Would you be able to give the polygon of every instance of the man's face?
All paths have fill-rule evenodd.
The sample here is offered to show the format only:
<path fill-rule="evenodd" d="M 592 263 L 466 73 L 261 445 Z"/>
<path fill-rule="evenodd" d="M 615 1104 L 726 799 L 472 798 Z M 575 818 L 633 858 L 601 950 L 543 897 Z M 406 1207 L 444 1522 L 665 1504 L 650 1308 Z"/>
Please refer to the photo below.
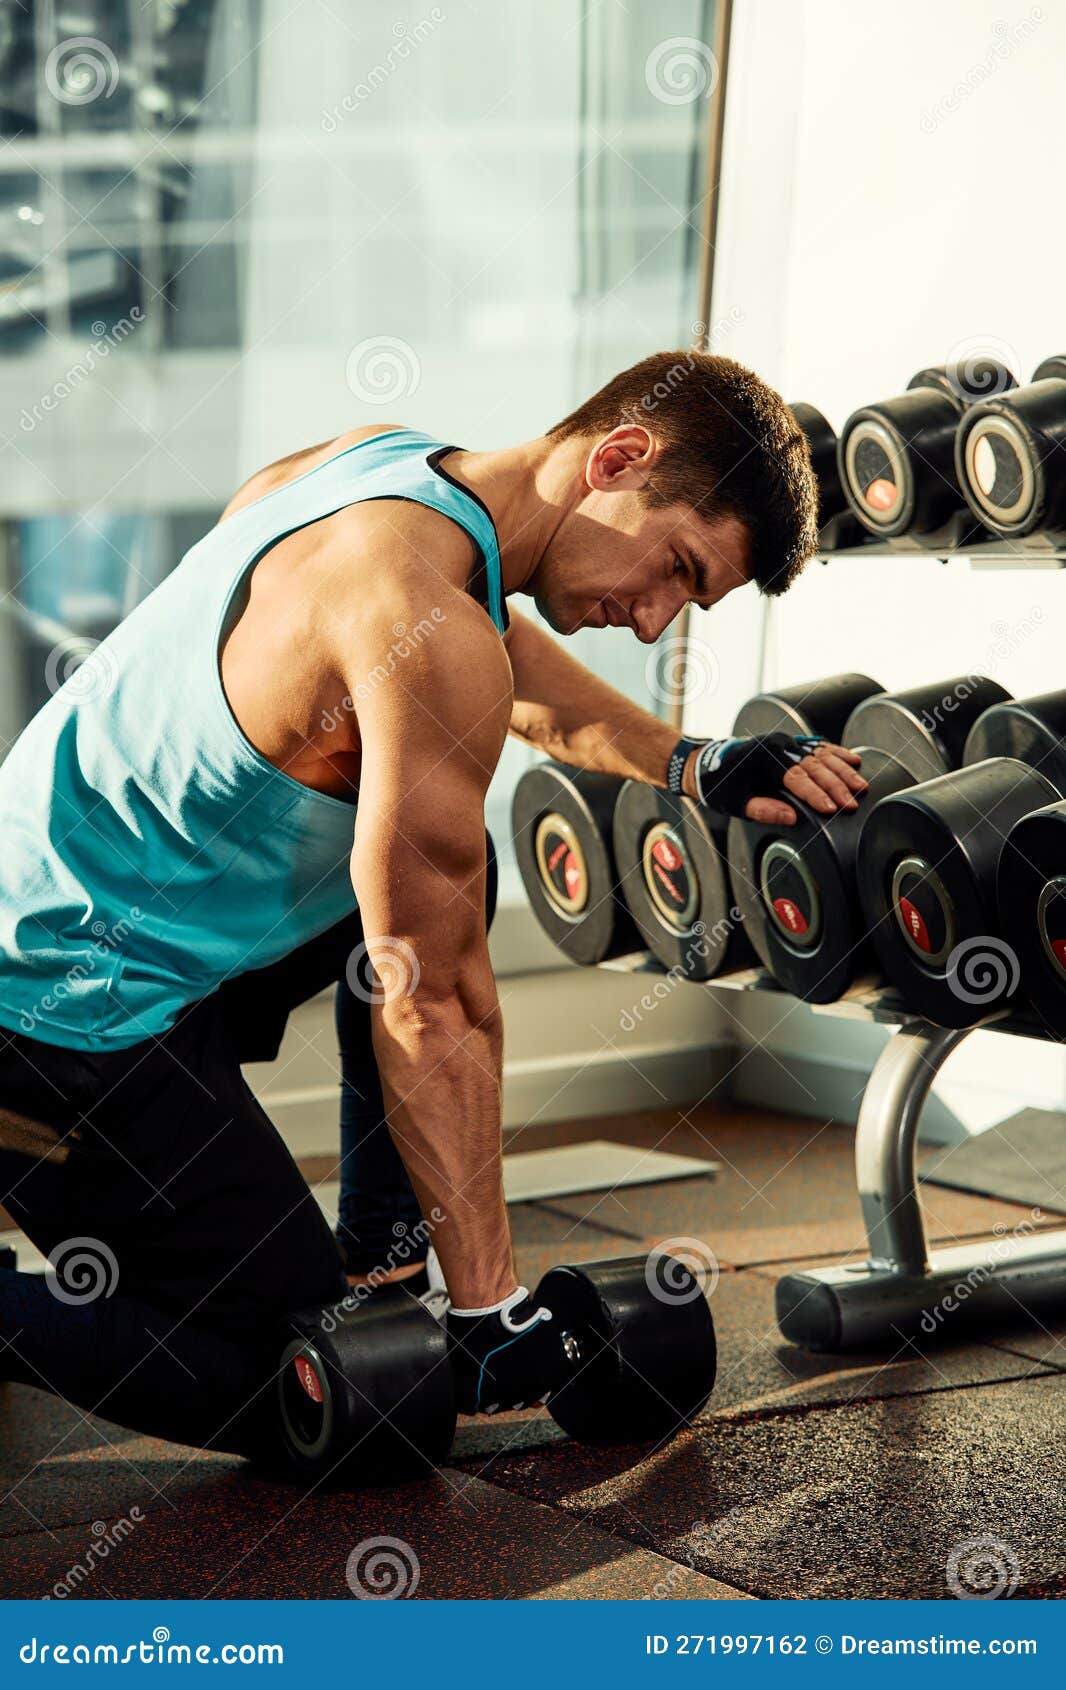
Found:
<path fill-rule="evenodd" d="M 645 429 L 625 427 L 597 442 L 585 465 L 585 490 L 577 505 L 561 523 L 532 580 L 534 601 L 541 616 L 561 635 L 586 627 L 627 626 L 644 643 L 653 644 L 688 601 L 709 608 L 734 588 L 746 584 L 750 543 L 747 528 L 731 514 L 709 518 L 685 505 L 651 506 L 639 492 L 654 475 L 655 444 Z"/>

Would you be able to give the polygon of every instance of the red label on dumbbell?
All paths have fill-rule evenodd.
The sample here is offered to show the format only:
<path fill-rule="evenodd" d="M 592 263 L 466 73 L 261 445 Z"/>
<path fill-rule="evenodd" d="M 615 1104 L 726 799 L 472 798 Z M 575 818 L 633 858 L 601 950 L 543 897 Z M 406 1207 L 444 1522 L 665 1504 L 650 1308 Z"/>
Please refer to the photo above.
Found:
<path fill-rule="evenodd" d="M 653 869 L 658 881 L 664 888 L 670 898 L 680 905 L 684 903 L 685 899 L 673 881 L 658 862 L 653 862 Z"/>
<path fill-rule="evenodd" d="M 1066 939 L 1059 939 L 1051 940 L 1051 947 L 1057 961 L 1062 968 L 1066 971 Z"/>
<path fill-rule="evenodd" d="M 904 926 L 916 946 L 927 954 L 932 952 L 932 946 L 926 924 L 919 910 L 907 897 L 901 896 L 899 900 L 900 915 Z"/>
<path fill-rule="evenodd" d="M 673 844 L 665 837 L 660 837 L 651 849 L 654 860 L 669 872 L 676 872 L 682 865 L 682 856 Z"/>
<path fill-rule="evenodd" d="M 808 923 L 803 914 L 792 900 L 784 897 L 773 900 L 773 909 L 779 922 L 791 932 L 800 935 L 805 934 L 808 930 Z"/>
<path fill-rule="evenodd" d="M 576 898 L 581 886 L 581 871 L 572 851 L 568 851 L 566 857 L 563 871 L 565 884 L 568 895 L 572 898 Z"/>
<path fill-rule="evenodd" d="M 306 1357 L 299 1355 L 294 1358 L 294 1365 L 301 1387 L 310 1398 L 317 1403 L 322 1403 L 323 1397 L 321 1383 L 315 1370 Z"/>
<path fill-rule="evenodd" d="M 871 482 L 865 490 L 865 500 L 872 510 L 887 511 L 892 510 L 898 495 L 898 490 L 894 483 L 882 477 Z"/>

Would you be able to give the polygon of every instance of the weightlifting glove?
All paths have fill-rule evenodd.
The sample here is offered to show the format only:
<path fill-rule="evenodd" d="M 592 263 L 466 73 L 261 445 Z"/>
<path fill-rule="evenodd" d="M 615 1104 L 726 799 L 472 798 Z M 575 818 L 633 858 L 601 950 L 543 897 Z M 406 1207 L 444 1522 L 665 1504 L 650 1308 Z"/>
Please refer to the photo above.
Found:
<path fill-rule="evenodd" d="M 724 814 L 742 816 L 751 798 L 774 795 L 778 792 L 789 769 L 800 762 L 826 741 L 814 736 L 792 736 L 782 733 L 771 733 L 766 735 L 699 742 L 681 741 L 671 760 L 671 790 L 681 791 L 680 780 L 687 755 L 694 749 L 698 752 L 694 766 L 695 783 L 700 802 Z"/>
<path fill-rule="evenodd" d="M 535 1305 L 525 1287 L 519 1287 L 499 1304 L 487 1309 L 463 1311 L 449 1308 L 445 1322 L 455 1386 L 456 1407 L 461 1414 L 492 1413 L 509 1408 L 518 1408 L 543 1400 L 562 1380 L 567 1369 L 562 1340 L 550 1310 Z"/>

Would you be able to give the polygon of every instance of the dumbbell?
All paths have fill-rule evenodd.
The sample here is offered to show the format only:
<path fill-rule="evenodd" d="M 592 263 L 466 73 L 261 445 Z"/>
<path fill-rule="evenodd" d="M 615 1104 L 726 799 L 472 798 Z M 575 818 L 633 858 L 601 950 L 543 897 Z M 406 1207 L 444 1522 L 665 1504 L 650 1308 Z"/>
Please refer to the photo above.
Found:
<path fill-rule="evenodd" d="M 795 402 L 789 407 L 807 440 L 818 489 L 818 526 L 821 539 L 826 549 L 833 550 L 860 543 L 865 537 L 863 529 L 856 521 L 848 503 L 840 478 L 838 459 L 838 440 L 834 430 L 820 410 L 805 402 Z"/>
<path fill-rule="evenodd" d="M 972 390 L 958 368 L 936 367 L 917 371 L 901 395 L 857 409 L 845 422 L 838 449 L 841 480 L 850 505 L 866 530 L 882 538 L 932 534 L 967 507 L 955 470 L 955 435 Z M 995 372 L 999 390 L 1013 384 L 1015 378 L 1003 367 L 989 364 L 988 373 Z"/>
<path fill-rule="evenodd" d="M 654 1249 L 649 1255 L 553 1268 L 540 1280 L 533 1301 L 550 1309 L 561 1339 L 564 1377 L 549 1396 L 547 1407 L 561 1429 L 578 1441 L 597 1445 L 668 1439 L 697 1416 L 712 1392 L 716 1373 L 716 1343 L 711 1311 L 697 1279 L 680 1259 Z"/>
<path fill-rule="evenodd" d="M 740 708 L 731 732 L 740 738 L 779 732 L 795 735 L 812 735 L 840 744 L 845 726 L 852 714 L 863 701 L 882 692 L 881 684 L 859 673 L 843 673 L 754 695 Z"/>
<path fill-rule="evenodd" d="M 362 1302 L 354 1294 L 332 1307 L 311 1309 L 290 1317 L 286 1325 L 291 1335 L 283 1350 L 277 1373 L 277 1398 L 283 1447 L 290 1468 L 305 1479 L 363 1482 L 381 1475 L 403 1474 L 445 1459 L 455 1436 L 456 1414 L 446 1335 L 442 1325 L 400 1286 L 380 1288 Z"/>
<path fill-rule="evenodd" d="M 525 771 L 516 785 L 512 807 L 512 829 L 518 866 L 530 904 L 542 928 L 561 951 L 577 964 L 593 965 L 645 948 L 623 897 L 614 856 L 613 828 L 615 808 L 625 781 L 606 774 L 545 762 Z"/>
<path fill-rule="evenodd" d="M 725 858 L 726 820 L 690 800 L 640 782 L 628 781 L 623 788 L 614 811 L 613 837 L 615 859 L 627 905 L 648 949 L 667 970 L 697 982 L 747 965 L 754 959 L 736 911 L 732 907 Z"/>
<path fill-rule="evenodd" d="M 856 854 L 863 827 L 879 799 L 913 784 L 915 779 L 898 760 L 875 748 L 862 747 L 862 773 L 870 785 L 854 810 L 839 810 L 827 818 L 788 794 L 798 820 L 793 827 L 734 819 L 728 826 L 728 852 L 731 883 L 744 926 L 762 963 L 786 989 L 807 1002 L 826 1003 L 838 1000 L 871 961 L 856 882 Z"/>
<path fill-rule="evenodd" d="M 997 681 L 971 674 L 894 693 L 882 693 L 860 703 L 849 718 L 843 732 L 842 742 L 846 747 L 873 746 L 887 752 L 911 770 L 917 781 L 925 781 L 960 767 L 963 760 L 967 737 L 980 715 L 994 705 L 1010 700 L 1010 695 Z"/>
<path fill-rule="evenodd" d="M 910 1010 L 944 1027 L 965 1028 L 1007 1005 L 1019 986 L 1019 967 L 1011 936 L 1005 939 L 998 925 L 995 877 L 1004 840 L 1021 818 L 1057 799 L 1056 789 L 1042 774 L 1011 758 L 996 758 L 965 767 L 882 799 L 872 810 L 859 836 L 858 875 L 864 918 L 885 971 Z"/>
<path fill-rule="evenodd" d="M 1049 1031 L 1060 1040 L 1066 1038 L 1066 803 L 1057 802 L 1023 817 L 1011 830 L 1003 846 L 997 880 L 997 899 L 1000 927 L 1017 954 L 1023 990 Z"/>
<path fill-rule="evenodd" d="M 957 429 L 955 455 L 957 476 L 970 508 L 983 524 L 1001 537 L 1022 537 L 1039 530 L 1066 529 L 1066 354 L 1043 360 L 1027 386 L 997 393 L 972 407 Z"/>
<path fill-rule="evenodd" d="M 1039 771 L 1049 780 L 1062 797 L 1066 797 L 1066 689 L 1021 700 L 1008 700 L 992 706 L 981 714 L 967 737 L 963 761 L 969 764 L 1000 756 L 1014 758 Z"/>

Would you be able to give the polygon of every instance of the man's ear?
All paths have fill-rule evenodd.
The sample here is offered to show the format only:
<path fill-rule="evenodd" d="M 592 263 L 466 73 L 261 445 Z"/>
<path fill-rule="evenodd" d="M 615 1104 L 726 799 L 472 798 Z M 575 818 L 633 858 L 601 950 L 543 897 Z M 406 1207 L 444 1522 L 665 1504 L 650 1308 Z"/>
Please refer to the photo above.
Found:
<path fill-rule="evenodd" d="M 658 443 L 649 429 L 642 424 L 623 424 L 600 438 L 593 446 L 586 461 L 585 473 L 587 483 L 593 490 L 606 491 L 626 489 L 637 490 L 645 484 L 658 456 Z"/>

